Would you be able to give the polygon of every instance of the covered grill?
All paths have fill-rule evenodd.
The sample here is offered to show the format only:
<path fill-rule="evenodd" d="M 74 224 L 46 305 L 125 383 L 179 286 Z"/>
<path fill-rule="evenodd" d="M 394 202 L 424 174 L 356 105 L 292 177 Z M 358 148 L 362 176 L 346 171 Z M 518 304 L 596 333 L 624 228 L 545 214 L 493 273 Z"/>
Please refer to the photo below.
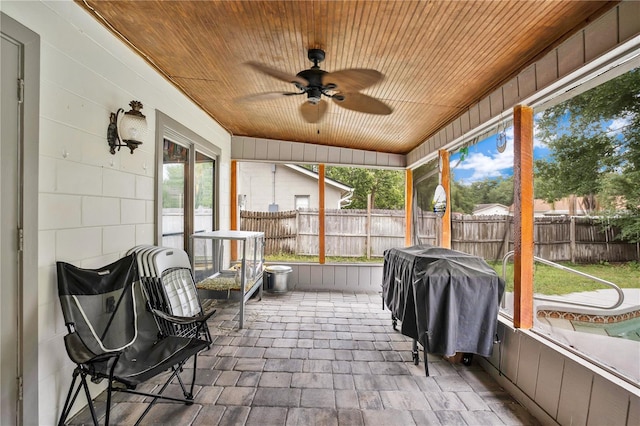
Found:
<path fill-rule="evenodd" d="M 483 356 L 491 356 L 496 329 L 499 305 L 506 284 L 482 258 L 456 251 L 427 245 L 417 245 L 412 247 L 387 249 L 384 254 L 383 291 L 384 304 L 391 310 L 393 318 L 401 321 L 401 333 L 421 343 L 425 352 L 449 356 L 459 353 L 476 354 Z M 417 351 L 414 346 L 414 359 L 417 365 Z"/>

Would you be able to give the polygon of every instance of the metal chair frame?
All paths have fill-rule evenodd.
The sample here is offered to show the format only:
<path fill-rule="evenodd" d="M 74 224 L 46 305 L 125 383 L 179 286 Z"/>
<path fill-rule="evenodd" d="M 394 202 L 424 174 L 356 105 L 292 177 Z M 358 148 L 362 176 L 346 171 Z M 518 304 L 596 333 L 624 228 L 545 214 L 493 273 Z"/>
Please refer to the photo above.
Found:
<path fill-rule="evenodd" d="M 148 302 L 140 285 L 134 256 L 130 255 L 102 268 L 93 270 L 79 268 L 64 262 L 57 262 L 59 294 L 68 332 L 64 339 L 68 355 L 76 364 L 72 380 L 58 423 L 64 425 L 81 390 L 85 393 L 93 423 L 98 426 L 98 418 L 88 385 L 87 378 L 96 383 L 107 379 L 107 396 L 105 418 L 105 425 L 109 424 L 113 392 L 122 392 L 150 397 L 151 401 L 135 423 L 139 424 L 158 400 L 162 399 L 191 405 L 194 401 L 193 392 L 196 378 L 198 353 L 208 347 L 211 343 L 193 337 L 163 336 L 156 324 L 149 316 L 157 316 L 157 312 L 149 307 Z M 103 297 L 110 283 L 115 283 L 120 294 L 112 313 L 97 312 L 83 306 L 79 298 Z M 122 324 L 115 317 L 123 312 L 133 320 L 124 322 L 132 326 L 120 332 L 132 338 L 120 348 L 108 348 L 104 340 L 108 333 L 121 333 L 110 329 L 113 324 Z M 136 386 L 168 370 L 173 372 L 156 393 L 137 391 Z M 191 382 L 187 387 L 179 375 L 185 364 L 192 356 L 194 361 Z M 178 398 L 162 395 L 176 377 L 185 398 Z M 107 322 L 106 326 L 99 337 L 92 326 L 93 321 Z M 145 359 L 146 364 L 135 363 L 139 359 Z M 158 361 L 147 362 L 155 357 Z M 96 315 L 103 317 L 96 321 Z"/>

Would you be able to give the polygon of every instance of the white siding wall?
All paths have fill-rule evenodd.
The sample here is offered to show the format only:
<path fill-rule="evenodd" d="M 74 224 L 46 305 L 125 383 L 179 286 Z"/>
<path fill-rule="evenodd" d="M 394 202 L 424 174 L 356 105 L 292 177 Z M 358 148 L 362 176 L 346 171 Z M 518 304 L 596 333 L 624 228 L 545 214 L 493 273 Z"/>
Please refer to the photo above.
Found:
<path fill-rule="evenodd" d="M 265 161 L 297 164 L 322 163 L 330 165 L 361 166 L 393 168 L 405 168 L 405 155 L 361 150 L 314 144 L 237 136 L 233 136 L 232 141 L 232 147 L 231 158 L 239 160 L 246 160 Z"/>
<path fill-rule="evenodd" d="M 577 425 L 595 426 L 604 425 L 640 425 L 640 389 L 616 377 L 609 373 L 527 330 L 515 329 L 505 321 L 498 324 L 498 335 L 503 343 L 495 344 L 492 356 L 486 359 L 480 358 L 481 365 L 511 394 L 517 399 L 539 420 L 544 424 Z"/>
<path fill-rule="evenodd" d="M 246 211 L 268 211 L 268 207 L 273 201 L 273 177 L 272 168 L 275 164 L 269 163 L 247 162 L 238 162 L 238 194 L 243 194 L 247 196 Z M 310 204 L 309 208 L 318 208 L 318 181 L 291 169 L 282 164 L 276 164 L 275 181 L 275 203 L 279 205 L 279 211 L 295 210 L 294 199 L 295 195 L 309 195 Z M 339 208 L 340 191 L 329 185 L 325 185 L 325 207 L 332 209 Z"/>
<path fill-rule="evenodd" d="M 155 109 L 160 110 L 191 129 L 221 149 L 220 174 L 220 224 L 224 229 L 229 227 L 229 177 L 230 135 L 181 94 L 131 50 L 118 40 L 74 2 L 4 1 L 0 3 L 3 12 L 41 36 L 40 126 L 38 304 L 39 376 L 39 417 L 41 425 L 55 424 L 71 379 L 72 363 L 68 360 L 62 338 L 66 332 L 57 297 L 55 262 L 61 260 L 85 267 L 97 267 L 117 259 L 135 244 L 154 243 Z M 113 156 L 109 153 L 105 137 L 110 113 L 134 100 L 142 101 L 149 128 L 144 144 L 132 155 L 125 149 Z"/>
<path fill-rule="evenodd" d="M 288 275 L 287 282 L 289 290 L 306 291 L 339 291 L 373 293 L 380 293 L 382 288 L 383 263 L 375 264 L 370 263 L 358 264 L 330 264 L 280 263 L 292 267 L 292 272 Z"/>

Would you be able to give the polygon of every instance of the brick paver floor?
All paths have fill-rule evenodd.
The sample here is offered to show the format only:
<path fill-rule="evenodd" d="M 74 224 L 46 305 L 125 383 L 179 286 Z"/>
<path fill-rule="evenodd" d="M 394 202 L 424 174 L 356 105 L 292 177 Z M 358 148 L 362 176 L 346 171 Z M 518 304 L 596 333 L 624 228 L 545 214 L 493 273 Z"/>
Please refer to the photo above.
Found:
<path fill-rule="evenodd" d="M 261 301 L 251 299 L 246 306 L 245 329 L 238 330 L 238 302 L 216 301 L 217 313 L 209 323 L 214 345 L 198 357 L 195 403 L 190 406 L 168 402 L 158 402 L 143 420 L 143 424 L 192 425 L 473 425 L 538 425 L 537 421 L 484 371 L 477 365 L 466 366 L 450 363 L 439 357 L 428 355 L 430 377 L 425 376 L 423 363 L 416 367 L 412 361 L 410 339 L 393 330 L 389 310 L 382 310 L 381 295 L 332 292 L 291 292 L 277 295 L 265 294 Z M 132 424 L 145 407 L 139 396 L 116 393 L 111 415 L 111 424 Z M 91 423 L 89 411 L 84 409 L 69 423 L 80 424 Z M 96 397 L 98 416 L 104 416 L 104 393 Z M 145 389 L 151 389 L 163 380 L 159 378 L 144 384 Z M 177 385 L 171 385 L 165 393 L 180 396 Z M 193 370 L 186 369 L 183 377 L 188 378 Z"/>

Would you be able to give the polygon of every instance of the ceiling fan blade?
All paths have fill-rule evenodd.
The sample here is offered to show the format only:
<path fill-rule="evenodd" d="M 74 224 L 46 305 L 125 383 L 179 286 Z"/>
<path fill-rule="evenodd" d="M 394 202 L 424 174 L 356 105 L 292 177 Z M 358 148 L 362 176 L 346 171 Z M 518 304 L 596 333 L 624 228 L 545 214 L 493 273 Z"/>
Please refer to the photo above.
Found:
<path fill-rule="evenodd" d="M 290 83 L 297 83 L 303 86 L 307 86 L 309 84 L 307 80 L 303 78 L 278 70 L 257 62 L 252 61 L 244 63 L 258 71 L 271 76 L 282 81 Z"/>
<path fill-rule="evenodd" d="M 381 101 L 365 94 L 354 92 L 356 93 L 341 93 L 345 99 L 341 101 L 333 98 L 335 104 L 347 109 L 365 113 L 383 115 L 387 115 L 392 113 L 393 109 Z"/>
<path fill-rule="evenodd" d="M 382 80 L 385 76 L 377 70 L 369 69 L 346 69 L 329 73 L 324 75 L 323 80 L 323 85 L 335 84 L 340 91 L 356 92 L 371 86 Z"/>
<path fill-rule="evenodd" d="M 236 102 L 248 102 L 261 101 L 275 99 L 279 99 L 284 97 L 304 94 L 304 92 L 266 92 L 262 93 L 252 94 L 246 96 L 235 99 Z"/>
<path fill-rule="evenodd" d="M 309 123 L 317 123 L 321 121 L 325 114 L 328 108 L 328 103 L 322 99 L 318 104 L 312 104 L 311 102 L 307 102 L 303 103 L 300 107 L 300 113 L 304 120 Z"/>

